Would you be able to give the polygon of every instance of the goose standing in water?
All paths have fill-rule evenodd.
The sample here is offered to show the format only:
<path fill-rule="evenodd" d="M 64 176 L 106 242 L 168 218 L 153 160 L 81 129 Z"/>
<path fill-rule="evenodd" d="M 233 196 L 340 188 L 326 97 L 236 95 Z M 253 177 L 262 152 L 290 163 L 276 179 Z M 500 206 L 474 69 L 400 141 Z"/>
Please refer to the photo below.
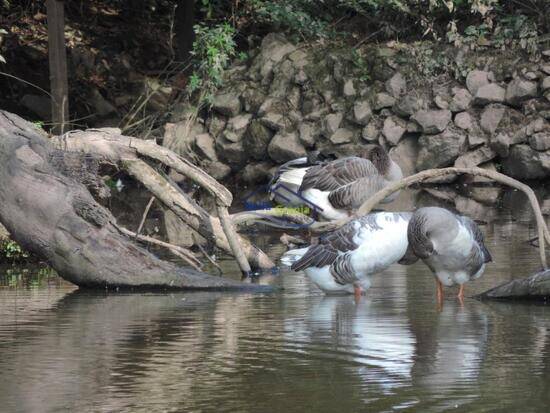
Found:
<path fill-rule="evenodd" d="M 402 259 L 408 247 L 407 236 L 407 228 L 412 213 L 377 212 L 369 214 L 349 222 L 337 230 L 325 234 L 319 238 L 318 244 L 306 248 L 291 250 L 284 254 L 281 260 L 284 264 L 291 265 L 292 271 L 299 271 L 303 270 L 313 283 L 327 294 L 348 293 L 354 293 L 358 299 L 370 286 L 371 276 L 382 271 L 392 264 Z"/>
<path fill-rule="evenodd" d="M 275 177 L 270 188 L 272 198 L 280 199 L 282 194 L 293 192 L 297 196 L 287 197 L 292 199 L 284 204 L 291 206 L 305 205 L 316 210 L 325 220 L 337 220 L 348 216 L 372 195 L 390 183 L 403 177 L 401 169 L 389 156 L 387 152 L 381 147 L 375 147 L 366 153 L 366 157 L 351 156 L 327 162 L 319 162 L 312 165 L 308 163 L 307 158 L 302 158 L 289 162 L 281 167 Z M 389 202 L 397 197 L 397 192 L 384 201 Z"/>
<path fill-rule="evenodd" d="M 413 252 L 415 256 L 423 260 L 425 264 L 429 267 L 436 277 L 438 303 L 443 300 L 443 285 L 447 286 L 460 285 L 458 297 L 462 303 L 464 296 L 464 283 L 479 278 L 484 272 L 485 264 L 492 261 L 492 257 L 484 244 L 483 234 L 475 222 L 468 217 L 456 215 L 448 210 L 437 207 L 424 207 L 414 212 L 410 220 L 407 232 L 409 247 Z"/>

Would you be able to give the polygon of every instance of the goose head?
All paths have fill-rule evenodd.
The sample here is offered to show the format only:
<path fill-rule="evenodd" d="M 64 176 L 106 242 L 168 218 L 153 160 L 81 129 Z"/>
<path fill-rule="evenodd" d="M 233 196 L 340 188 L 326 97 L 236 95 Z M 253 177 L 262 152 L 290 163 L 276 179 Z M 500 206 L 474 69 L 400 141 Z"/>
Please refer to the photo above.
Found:
<path fill-rule="evenodd" d="M 399 180 L 403 178 L 403 174 L 401 169 L 397 163 L 393 161 L 386 150 L 381 146 L 375 146 L 367 152 L 365 157 L 371 161 L 377 169 L 381 175 L 383 175 L 386 180 L 391 181 L 395 181 Z"/>

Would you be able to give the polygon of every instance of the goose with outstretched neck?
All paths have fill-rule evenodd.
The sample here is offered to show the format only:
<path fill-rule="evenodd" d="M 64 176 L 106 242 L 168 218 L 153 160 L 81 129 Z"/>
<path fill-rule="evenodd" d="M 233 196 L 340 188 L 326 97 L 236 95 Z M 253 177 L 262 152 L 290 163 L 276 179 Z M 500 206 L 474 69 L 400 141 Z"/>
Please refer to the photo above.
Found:
<path fill-rule="evenodd" d="M 438 303 L 442 302 L 444 293 L 443 286 L 459 285 L 458 299 L 462 302 L 464 298 L 464 284 L 469 281 L 477 279 L 483 274 L 486 264 L 492 261 L 492 257 L 485 245 L 483 234 L 477 224 L 470 218 L 455 214 L 443 208 L 435 207 L 425 207 L 419 209 L 412 214 L 407 231 L 409 250 L 429 267 L 436 277 Z"/>
<path fill-rule="evenodd" d="M 392 160 L 386 150 L 379 145 L 358 156 L 346 157 L 331 161 L 311 162 L 310 158 L 301 158 L 288 162 L 280 167 L 272 180 L 270 187 L 271 198 L 289 206 L 305 205 L 314 210 L 325 220 L 336 220 L 350 216 L 357 209 L 371 196 L 389 184 L 402 178 L 403 174 L 399 165 Z M 389 202 L 397 196 L 396 192 L 383 202 Z"/>

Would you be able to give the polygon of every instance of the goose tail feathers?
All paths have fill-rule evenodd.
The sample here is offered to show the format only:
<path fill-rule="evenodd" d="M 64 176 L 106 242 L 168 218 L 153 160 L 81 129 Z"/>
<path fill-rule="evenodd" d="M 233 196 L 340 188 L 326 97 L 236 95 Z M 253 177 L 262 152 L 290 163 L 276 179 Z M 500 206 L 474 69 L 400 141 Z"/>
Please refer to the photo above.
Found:
<path fill-rule="evenodd" d="M 305 254 L 308 251 L 309 247 L 304 248 L 288 250 L 281 258 L 280 260 L 281 264 L 282 264 L 289 267 L 293 265 L 293 264 L 301 259 Z"/>

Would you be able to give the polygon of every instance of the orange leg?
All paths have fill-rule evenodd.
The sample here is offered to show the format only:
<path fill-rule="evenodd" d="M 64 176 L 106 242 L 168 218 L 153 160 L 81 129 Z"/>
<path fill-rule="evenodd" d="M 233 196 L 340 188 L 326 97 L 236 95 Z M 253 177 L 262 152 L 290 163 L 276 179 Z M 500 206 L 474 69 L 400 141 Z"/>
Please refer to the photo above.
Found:
<path fill-rule="evenodd" d="M 363 293 L 363 289 L 358 285 L 354 285 L 354 293 L 355 301 L 358 302 L 359 302 Z"/>
<path fill-rule="evenodd" d="M 441 282 L 438 278 L 436 278 L 437 292 L 437 300 L 439 304 L 441 304 L 443 300 L 444 296 L 443 284 Z"/>
<path fill-rule="evenodd" d="M 464 284 L 461 284 L 459 288 L 459 292 L 457 296 L 457 297 L 461 304 L 463 304 L 464 300 Z"/>

